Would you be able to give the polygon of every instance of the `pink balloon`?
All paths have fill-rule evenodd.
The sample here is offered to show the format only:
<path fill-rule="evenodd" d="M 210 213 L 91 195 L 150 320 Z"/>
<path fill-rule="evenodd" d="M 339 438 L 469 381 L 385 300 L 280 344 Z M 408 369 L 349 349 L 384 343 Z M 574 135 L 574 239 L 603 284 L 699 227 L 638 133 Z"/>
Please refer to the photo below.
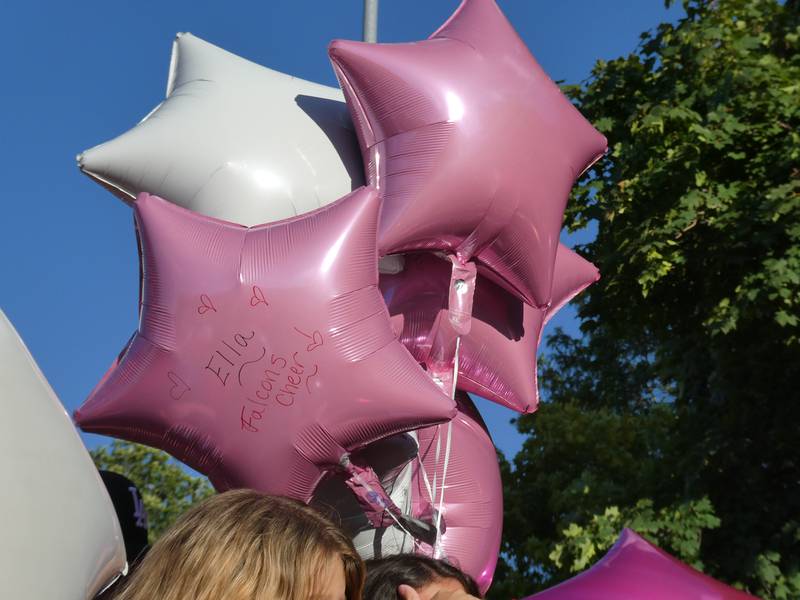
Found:
<path fill-rule="evenodd" d="M 378 286 L 376 235 L 379 200 L 374 190 L 364 187 L 329 206 L 291 219 L 250 228 L 199 215 L 154 196 L 140 194 L 134 207 L 140 241 L 143 282 L 139 329 L 122 354 L 74 417 L 84 431 L 112 435 L 162 448 L 209 477 L 218 490 L 244 486 L 307 501 L 324 470 L 337 468 L 346 453 L 381 437 L 449 419 L 455 414 L 453 402 L 439 391 L 395 337 Z"/>
<path fill-rule="evenodd" d="M 447 22 L 426 41 L 401 44 L 373 44 L 336 40 L 330 45 L 329 54 L 343 90 L 358 134 L 369 183 L 378 188 L 384 201 L 379 232 L 380 253 L 437 249 L 456 254 L 462 263 L 475 257 L 502 277 L 503 285 L 531 305 L 543 307 L 550 303 L 554 263 L 565 205 L 574 180 L 606 151 L 606 139 L 588 123 L 540 67 L 493 0 L 465 0 Z"/>
<path fill-rule="evenodd" d="M 458 393 L 457 400 L 459 413 L 452 422 L 451 448 L 444 487 L 442 550 L 444 557 L 474 578 L 484 594 L 492 581 L 498 558 L 502 534 L 503 504 L 502 485 L 495 447 L 479 412 L 466 394 Z M 440 483 L 445 475 L 445 462 L 446 424 L 419 430 L 419 460 L 424 465 L 429 481 L 435 476 Z M 432 514 L 431 508 L 438 510 L 440 497 L 432 499 L 418 468 L 413 481 L 414 516 L 418 518 Z M 423 543 L 416 548 L 418 553 L 433 555 L 433 547 Z M 440 446 L 437 452 L 437 435 Z"/>
<path fill-rule="evenodd" d="M 538 309 L 527 305 L 485 277 L 479 275 L 476 283 L 470 332 L 461 338 L 457 387 L 521 412 L 534 412 L 538 403 L 536 354 L 544 324 L 565 304 L 599 277 L 596 267 L 563 245 L 559 245 L 555 265 L 552 304 L 548 310 Z M 441 330 L 450 331 L 447 327 L 451 264 L 429 253 L 417 253 L 405 255 L 405 269 L 399 273 L 380 275 L 380 286 L 400 339 L 418 361 L 431 369 L 432 351 Z"/>
<path fill-rule="evenodd" d="M 725 585 L 679 561 L 642 538 L 633 531 L 625 528 L 612 549 L 597 563 L 588 570 L 569 580 L 525 600 L 676 600 L 755 600 L 755 597 Z"/>

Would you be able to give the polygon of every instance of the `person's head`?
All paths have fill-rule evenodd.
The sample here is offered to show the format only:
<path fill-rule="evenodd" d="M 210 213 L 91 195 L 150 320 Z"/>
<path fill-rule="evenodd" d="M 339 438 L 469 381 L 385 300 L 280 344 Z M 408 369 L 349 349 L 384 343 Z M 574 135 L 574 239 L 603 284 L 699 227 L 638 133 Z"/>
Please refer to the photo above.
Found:
<path fill-rule="evenodd" d="M 147 513 L 140 493 L 136 485 L 128 478 L 120 474 L 105 470 L 98 470 L 114 507 L 122 533 L 128 565 L 128 577 L 134 572 L 149 548 L 148 541 L 148 522 Z M 114 597 L 124 582 L 124 578 L 120 577 L 95 598 L 106 600 Z"/>
<path fill-rule="evenodd" d="M 367 574 L 364 590 L 364 600 L 397 600 L 401 598 L 397 588 L 404 584 L 414 588 L 423 600 L 430 598 L 440 591 L 462 591 L 473 596 L 480 597 L 478 586 L 472 578 L 447 562 L 413 554 L 400 554 L 393 556 L 366 561 Z"/>
<path fill-rule="evenodd" d="M 100 470 L 99 472 L 114 507 L 122 532 L 129 568 L 132 568 L 146 551 L 148 547 L 148 524 L 147 515 L 141 495 L 136 485 L 128 478 L 120 474 L 105 470 Z"/>
<path fill-rule="evenodd" d="M 312 600 L 359 600 L 364 580 L 364 567 L 349 538 L 329 520 L 308 506 L 287 498 L 268 496 L 249 490 L 235 490 L 213 496 L 190 509 L 154 544 L 116 600 Z"/>

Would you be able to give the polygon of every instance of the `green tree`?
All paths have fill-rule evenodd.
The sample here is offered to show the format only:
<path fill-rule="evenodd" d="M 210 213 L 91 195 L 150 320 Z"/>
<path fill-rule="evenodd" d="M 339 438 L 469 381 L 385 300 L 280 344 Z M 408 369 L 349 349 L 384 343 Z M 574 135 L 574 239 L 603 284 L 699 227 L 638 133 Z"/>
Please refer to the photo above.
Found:
<path fill-rule="evenodd" d="M 206 478 L 191 475 L 166 453 L 149 447 L 124 441 L 114 440 L 110 446 L 101 446 L 89 451 L 97 467 L 124 475 L 136 484 L 139 489 L 148 514 L 150 543 L 154 541 L 187 509 L 195 503 L 213 494 L 213 489 Z"/>
<path fill-rule="evenodd" d="M 609 137 L 610 153 L 578 185 L 565 220 L 571 231 L 595 224 L 598 236 L 581 251 L 600 267 L 603 278 L 577 301 L 583 336 L 578 340 L 559 332 L 550 337 L 540 376 L 546 401 L 536 415 L 520 418 L 518 428 L 530 436 L 512 465 L 505 464 L 506 498 L 505 562 L 499 570 L 496 597 L 519 595 L 554 584 L 600 556 L 613 539 L 609 531 L 632 523 L 663 548 L 717 577 L 766 598 L 800 598 L 800 428 L 800 214 L 800 4 L 795 0 L 684 0 L 685 18 L 644 34 L 635 53 L 609 62 L 599 61 L 586 84 L 567 89 L 586 116 Z"/>

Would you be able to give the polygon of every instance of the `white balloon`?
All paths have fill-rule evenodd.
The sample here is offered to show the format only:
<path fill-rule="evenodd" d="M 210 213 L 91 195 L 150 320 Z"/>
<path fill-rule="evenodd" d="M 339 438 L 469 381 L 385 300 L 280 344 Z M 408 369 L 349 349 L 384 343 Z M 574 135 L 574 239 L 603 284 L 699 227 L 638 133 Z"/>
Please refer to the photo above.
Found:
<path fill-rule="evenodd" d="M 101 479 L 69 417 L 6 316 L 0 311 L 0 475 L 0 597 L 19 600 L 85 600 L 93 597 L 125 569 L 124 542 L 113 506 Z"/>
<path fill-rule="evenodd" d="M 144 191 L 206 215 L 250 226 L 294 216 L 332 202 L 364 183 L 362 160 L 355 134 L 341 91 L 271 70 L 237 56 L 187 33 L 178 35 L 173 45 L 166 99 L 131 130 L 78 156 L 80 170 L 129 201 Z"/>

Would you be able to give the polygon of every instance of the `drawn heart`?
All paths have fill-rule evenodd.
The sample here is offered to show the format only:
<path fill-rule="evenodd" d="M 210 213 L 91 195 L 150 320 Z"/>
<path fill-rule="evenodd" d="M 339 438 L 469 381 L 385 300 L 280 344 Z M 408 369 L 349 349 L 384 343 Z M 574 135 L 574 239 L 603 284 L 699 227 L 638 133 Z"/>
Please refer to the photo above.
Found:
<path fill-rule="evenodd" d="M 183 395 L 192 389 L 175 373 L 170 370 L 167 374 L 173 385 L 170 391 L 170 397 L 176 400 L 180 400 Z"/>
<path fill-rule="evenodd" d="M 307 346 L 305 351 L 310 352 L 323 345 L 323 337 L 321 333 L 317 330 L 314 331 L 313 334 L 308 334 L 294 326 L 294 330 L 298 333 L 311 341 Z"/>
<path fill-rule="evenodd" d="M 209 296 L 205 294 L 200 294 L 200 304 L 197 308 L 197 312 L 202 315 L 209 311 L 217 312 L 217 310 Z"/>
<path fill-rule="evenodd" d="M 312 342 L 308 344 L 306 348 L 307 352 L 311 352 L 317 348 L 323 345 L 323 338 L 320 332 L 315 330 L 313 333 Z"/>
<path fill-rule="evenodd" d="M 251 307 L 255 307 L 259 304 L 263 304 L 266 306 L 268 306 L 263 290 L 258 286 L 252 286 L 252 294 L 250 302 Z"/>

